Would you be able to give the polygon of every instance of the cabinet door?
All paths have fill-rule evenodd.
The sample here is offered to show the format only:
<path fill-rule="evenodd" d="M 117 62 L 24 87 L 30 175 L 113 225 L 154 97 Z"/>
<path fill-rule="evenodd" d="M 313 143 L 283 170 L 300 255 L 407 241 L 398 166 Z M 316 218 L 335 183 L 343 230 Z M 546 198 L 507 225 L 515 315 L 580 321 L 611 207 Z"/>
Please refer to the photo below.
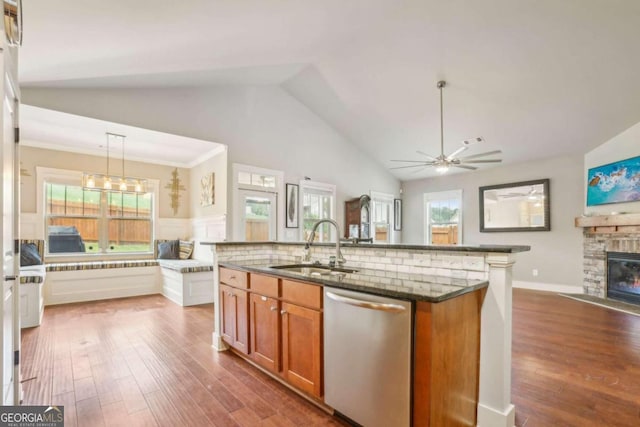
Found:
<path fill-rule="evenodd" d="M 233 288 L 220 283 L 220 295 L 219 300 L 221 315 L 221 333 L 223 341 L 242 352 L 248 354 L 249 348 L 248 299 L 246 291 Z"/>
<path fill-rule="evenodd" d="M 232 346 L 235 340 L 235 327 L 236 329 L 235 320 L 236 316 L 235 303 L 233 296 L 233 289 L 227 285 L 220 284 L 219 289 L 219 297 L 221 328 L 220 328 L 223 341 Z"/>
<path fill-rule="evenodd" d="M 282 339 L 283 377 L 291 384 L 316 397 L 322 397 L 322 333 L 321 329 L 322 321 L 322 314 L 318 311 L 287 303 L 282 303 Z"/>
<path fill-rule="evenodd" d="M 235 337 L 233 347 L 242 352 L 248 354 L 250 349 L 249 344 L 249 304 L 247 291 L 245 291 L 238 289 L 232 289 L 235 306 Z"/>
<path fill-rule="evenodd" d="M 251 356 L 254 361 L 260 365 L 276 373 L 280 371 L 280 322 L 279 303 L 276 299 L 252 293 L 250 296 L 250 324 L 251 346 Z"/>

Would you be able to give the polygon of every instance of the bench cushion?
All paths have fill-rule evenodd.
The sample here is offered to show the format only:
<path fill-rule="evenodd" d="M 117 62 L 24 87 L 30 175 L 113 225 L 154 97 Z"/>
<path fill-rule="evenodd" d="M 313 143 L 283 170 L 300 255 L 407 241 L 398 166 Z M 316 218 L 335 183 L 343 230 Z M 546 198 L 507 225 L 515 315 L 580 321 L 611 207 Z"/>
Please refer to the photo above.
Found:
<path fill-rule="evenodd" d="M 118 261 L 103 261 L 81 262 L 74 262 L 56 263 L 46 264 L 46 271 L 67 271 L 82 270 L 99 269 L 122 268 L 157 266 L 159 261 L 153 260 L 120 260 Z"/>
<path fill-rule="evenodd" d="M 213 265 L 212 263 L 196 260 L 166 260 L 162 259 L 158 261 L 159 265 L 163 268 L 180 272 L 181 273 L 190 273 L 208 271 L 213 271 Z"/>
<path fill-rule="evenodd" d="M 35 283 L 43 283 L 46 275 L 46 270 L 44 265 L 36 265 L 32 266 L 26 266 L 20 268 L 20 284 Z"/>

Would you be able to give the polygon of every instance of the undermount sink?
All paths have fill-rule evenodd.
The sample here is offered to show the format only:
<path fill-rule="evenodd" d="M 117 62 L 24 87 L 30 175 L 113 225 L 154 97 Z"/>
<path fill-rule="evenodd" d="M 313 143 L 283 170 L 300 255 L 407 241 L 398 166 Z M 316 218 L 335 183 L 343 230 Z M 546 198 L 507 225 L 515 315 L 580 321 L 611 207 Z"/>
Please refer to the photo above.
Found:
<path fill-rule="evenodd" d="M 288 271 L 289 272 L 298 273 L 309 276 L 343 276 L 350 273 L 354 273 L 359 271 L 355 269 L 336 267 L 331 267 L 326 265 L 316 264 L 294 264 L 292 265 L 281 265 L 271 266 L 271 268 Z"/>

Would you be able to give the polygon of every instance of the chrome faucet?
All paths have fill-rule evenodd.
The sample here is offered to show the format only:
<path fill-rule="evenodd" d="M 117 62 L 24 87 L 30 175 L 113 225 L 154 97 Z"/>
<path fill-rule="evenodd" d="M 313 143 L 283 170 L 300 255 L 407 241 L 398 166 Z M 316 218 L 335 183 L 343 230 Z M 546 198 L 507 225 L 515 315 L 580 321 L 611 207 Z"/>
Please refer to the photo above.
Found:
<path fill-rule="evenodd" d="M 309 258 L 304 261 L 310 261 L 310 247 L 312 244 L 315 237 L 316 231 L 320 224 L 325 223 L 330 223 L 335 227 L 337 235 L 336 238 L 336 253 L 335 257 L 330 258 L 335 258 L 335 262 L 338 266 L 343 265 L 346 261 L 343 256 L 341 252 L 340 243 L 340 238 L 341 234 L 339 226 L 335 220 L 329 219 L 321 219 L 316 222 L 313 226 L 310 234 L 305 246 L 305 258 Z M 330 264 L 334 261 L 331 259 Z"/>

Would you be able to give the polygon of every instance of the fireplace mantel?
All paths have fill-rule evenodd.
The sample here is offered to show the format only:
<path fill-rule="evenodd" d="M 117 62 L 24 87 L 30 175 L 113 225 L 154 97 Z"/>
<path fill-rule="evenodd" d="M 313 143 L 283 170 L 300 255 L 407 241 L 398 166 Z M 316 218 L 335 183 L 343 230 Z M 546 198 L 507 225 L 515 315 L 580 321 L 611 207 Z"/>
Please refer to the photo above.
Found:
<path fill-rule="evenodd" d="M 608 233 L 640 234 L 640 213 L 627 213 L 625 214 L 604 215 L 594 216 L 583 216 L 575 218 L 575 226 L 580 227 L 585 229 L 585 233 L 591 234 Z"/>

